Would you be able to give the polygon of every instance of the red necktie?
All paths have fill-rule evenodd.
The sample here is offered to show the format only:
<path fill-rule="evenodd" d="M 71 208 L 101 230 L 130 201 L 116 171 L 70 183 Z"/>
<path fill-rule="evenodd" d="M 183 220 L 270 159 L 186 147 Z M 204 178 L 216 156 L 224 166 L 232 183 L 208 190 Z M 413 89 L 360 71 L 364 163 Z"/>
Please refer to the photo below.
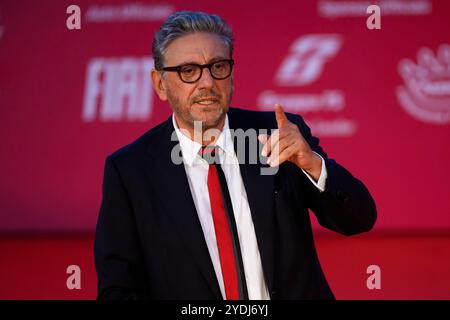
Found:
<path fill-rule="evenodd" d="M 216 165 L 208 161 L 210 163 L 209 168 L 207 182 L 212 213 L 217 244 L 220 260 L 226 296 L 227 300 L 239 300 L 239 292 L 238 277 L 236 267 L 236 262 L 233 247 L 232 237 L 228 221 L 227 215 L 222 196 L 218 173 Z M 205 148 L 201 150 L 202 156 L 208 153 L 211 153 L 213 158 L 215 157 L 215 148 Z"/>

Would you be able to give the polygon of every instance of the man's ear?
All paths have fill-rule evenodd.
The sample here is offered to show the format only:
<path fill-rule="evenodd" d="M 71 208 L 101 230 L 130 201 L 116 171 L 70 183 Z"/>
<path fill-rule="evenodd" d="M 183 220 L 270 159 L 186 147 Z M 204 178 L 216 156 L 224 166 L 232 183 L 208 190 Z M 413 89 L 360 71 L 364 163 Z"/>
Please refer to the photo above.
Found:
<path fill-rule="evenodd" d="M 158 71 L 154 69 L 151 71 L 151 75 L 153 87 L 155 90 L 160 99 L 164 101 L 167 101 L 167 98 L 166 89 L 162 80 L 162 74 Z"/>

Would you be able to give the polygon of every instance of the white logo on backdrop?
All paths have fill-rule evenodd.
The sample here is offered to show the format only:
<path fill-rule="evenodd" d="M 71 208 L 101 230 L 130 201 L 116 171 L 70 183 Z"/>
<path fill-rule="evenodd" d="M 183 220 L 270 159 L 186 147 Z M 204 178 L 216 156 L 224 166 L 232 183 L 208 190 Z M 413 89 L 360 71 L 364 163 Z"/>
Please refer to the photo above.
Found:
<path fill-rule="evenodd" d="M 159 21 L 164 20 L 176 10 L 172 4 L 166 4 L 162 3 L 156 4 L 128 3 L 121 4 L 98 5 L 96 4 L 92 5 L 87 8 L 85 17 L 87 22 L 100 23 L 123 22 L 128 22 Z"/>
<path fill-rule="evenodd" d="M 381 8 L 383 16 L 413 16 L 428 15 L 432 13 L 432 2 L 429 0 L 361 0 L 344 1 L 328 0 L 320 0 L 317 7 L 319 16 L 332 19 L 336 18 L 351 17 L 365 16 L 367 7 L 371 5 L 377 5 Z"/>
<path fill-rule="evenodd" d="M 337 35 L 309 35 L 299 38 L 292 44 L 289 55 L 282 63 L 276 76 L 276 81 L 279 86 L 301 86 L 309 84 L 318 79 L 323 70 L 325 63 L 335 57 L 342 45 L 342 39 Z"/>
<path fill-rule="evenodd" d="M 274 79 L 275 85 L 282 87 L 293 87 L 306 86 L 312 84 L 319 79 L 322 74 L 327 63 L 332 61 L 335 58 L 342 46 L 343 41 L 340 35 L 334 34 L 311 34 L 299 38 L 294 41 L 290 48 L 288 56 L 282 61 Z M 272 110 L 275 103 L 279 103 L 289 112 L 301 114 L 303 116 L 316 112 L 329 112 L 336 113 L 342 111 L 345 106 L 345 97 L 343 92 L 338 89 L 325 89 L 321 92 L 315 93 L 277 93 L 272 90 L 268 90 L 261 92 L 258 98 L 258 104 L 262 110 Z M 348 136 L 353 135 L 356 131 L 356 123 L 351 120 L 341 117 L 334 119 L 307 119 L 308 124 L 316 135 L 323 136 Z"/>
<path fill-rule="evenodd" d="M 435 55 L 431 49 L 427 48 L 421 48 L 417 54 L 417 64 L 408 59 L 401 60 L 398 68 L 405 85 L 397 88 L 397 96 L 400 103 L 407 113 L 420 121 L 442 125 L 450 123 L 450 44 L 442 44 Z"/>
<path fill-rule="evenodd" d="M 153 107 L 153 93 L 150 76 L 154 63 L 153 59 L 149 57 L 138 58 L 132 57 L 123 57 L 121 58 L 94 58 L 88 63 L 86 77 L 85 86 L 84 101 L 82 113 L 82 118 L 84 122 L 91 122 L 97 120 L 103 122 L 136 121 L 146 121 L 150 118 Z"/>

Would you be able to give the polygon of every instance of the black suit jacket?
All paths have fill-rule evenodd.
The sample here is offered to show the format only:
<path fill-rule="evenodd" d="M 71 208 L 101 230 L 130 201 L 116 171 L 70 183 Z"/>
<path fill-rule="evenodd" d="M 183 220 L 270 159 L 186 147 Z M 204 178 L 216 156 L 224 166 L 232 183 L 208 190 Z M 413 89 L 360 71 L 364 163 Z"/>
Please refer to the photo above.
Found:
<path fill-rule="evenodd" d="M 218 284 L 191 193 L 183 164 L 175 165 L 171 160 L 171 152 L 178 141 L 172 141 L 173 126 L 170 116 L 167 121 L 153 128 L 135 141 L 106 158 L 103 185 L 103 197 L 96 230 L 95 247 L 95 263 L 98 276 L 98 299 L 134 299 L 141 298 L 164 299 L 223 299 Z M 260 175 L 261 164 L 239 164 L 248 199 L 262 261 L 264 276 L 272 299 L 334 299 L 323 273 L 315 250 L 308 208 L 314 212 L 322 226 L 345 235 L 351 235 L 371 230 L 377 217 L 375 204 L 366 187 L 345 169 L 327 156 L 319 145 L 319 140 L 311 135 L 310 130 L 299 115 L 287 114 L 289 120 L 297 125 L 310 147 L 324 158 L 328 174 L 325 191 L 321 193 L 298 167 L 289 162 L 282 163 L 276 175 Z M 230 129 L 272 129 L 277 127 L 274 112 L 262 112 L 230 108 L 228 115 Z"/>

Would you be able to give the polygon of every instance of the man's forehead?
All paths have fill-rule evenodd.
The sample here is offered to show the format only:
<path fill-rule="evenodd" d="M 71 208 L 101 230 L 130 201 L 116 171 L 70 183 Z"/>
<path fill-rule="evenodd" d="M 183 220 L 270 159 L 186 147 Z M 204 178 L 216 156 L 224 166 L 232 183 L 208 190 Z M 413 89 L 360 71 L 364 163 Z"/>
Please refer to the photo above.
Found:
<path fill-rule="evenodd" d="M 226 43 L 218 35 L 210 33 L 192 33 L 178 38 L 168 45 L 164 58 L 166 65 L 175 65 L 192 62 L 201 64 L 209 62 L 218 58 L 227 59 L 229 58 L 229 49 Z"/>

